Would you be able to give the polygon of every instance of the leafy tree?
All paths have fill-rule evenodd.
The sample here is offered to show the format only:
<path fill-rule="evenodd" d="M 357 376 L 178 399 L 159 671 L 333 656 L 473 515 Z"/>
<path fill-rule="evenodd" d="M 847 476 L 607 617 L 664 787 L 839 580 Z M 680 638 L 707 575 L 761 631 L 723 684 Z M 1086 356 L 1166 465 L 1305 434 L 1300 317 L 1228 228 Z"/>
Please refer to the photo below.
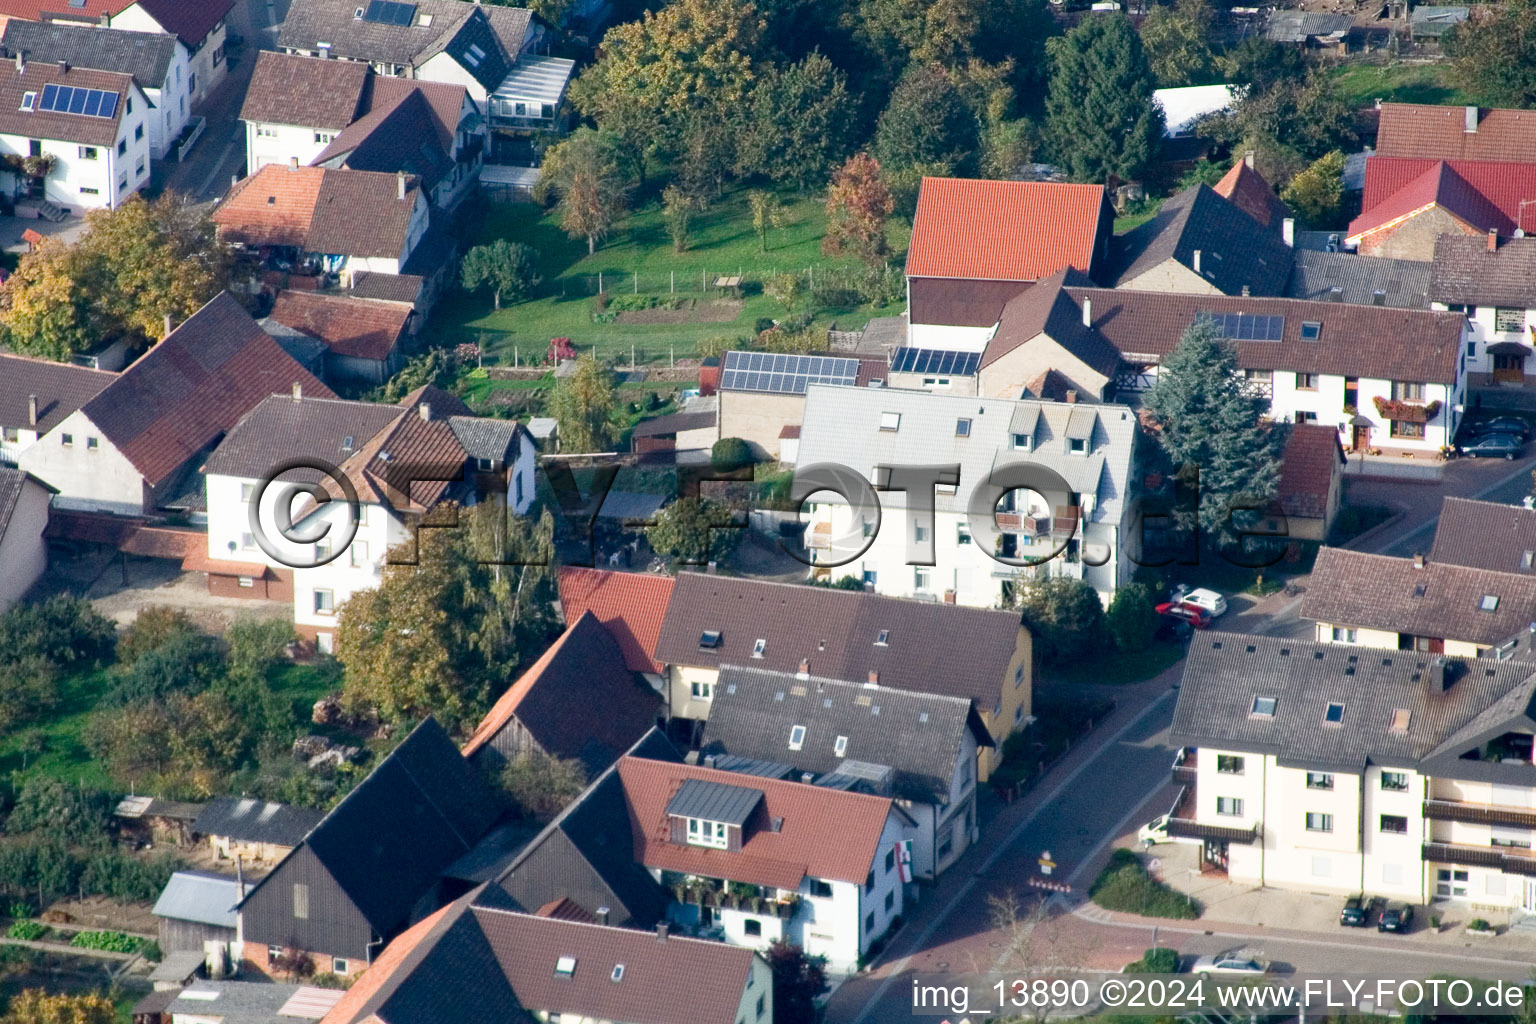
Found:
<path fill-rule="evenodd" d="M 1104 629 L 1104 609 L 1097 593 L 1086 581 L 1064 577 L 1054 577 L 1043 580 L 1021 581 L 1018 590 L 1023 620 L 1036 638 L 1038 656 L 1047 664 L 1060 665 L 1087 654 L 1102 640 Z"/>
<path fill-rule="evenodd" d="M 736 437 L 725 437 L 715 442 L 711 450 L 711 467 L 718 471 L 727 472 L 751 465 L 755 462 L 750 445 L 743 439 Z"/>
<path fill-rule="evenodd" d="M 1188 531 L 1198 526 L 1228 543 L 1235 537 L 1232 509 L 1262 507 L 1275 495 L 1285 431 L 1263 422 L 1268 412 L 1268 399 L 1246 389 L 1233 349 L 1210 320 L 1203 317 L 1187 328 L 1173 352 L 1163 360 L 1155 385 L 1146 394 L 1143 405 L 1159 425 L 1161 445 L 1173 464 L 1183 473 L 1199 472 L 1199 504 L 1194 523 L 1175 513 L 1177 526 Z"/>
<path fill-rule="evenodd" d="M 1525 108 L 1536 106 L 1536 3 L 1531 0 L 1511 0 L 1507 3 L 1475 9 L 1470 19 L 1448 30 L 1442 40 L 1443 49 L 1452 58 L 1450 72 L 1452 83 L 1483 105 L 1497 107 Z"/>
<path fill-rule="evenodd" d="M 682 253 L 689 249 L 689 230 L 691 218 L 697 203 L 696 199 L 674 185 L 669 185 L 663 190 L 662 197 L 663 218 L 675 252 Z"/>
<path fill-rule="evenodd" d="M 646 10 L 639 20 L 616 24 L 605 33 L 600 58 L 585 70 L 571 89 L 574 104 L 606 131 L 614 132 L 621 140 L 629 162 L 641 170 L 656 148 L 678 152 L 683 148 L 682 134 L 693 114 L 739 109 L 749 94 L 765 44 L 763 33 L 766 23 L 752 3 L 741 0 L 673 0 L 656 10 Z"/>
<path fill-rule="evenodd" d="M 1305 75 L 1306 67 L 1300 51 L 1296 47 L 1265 39 L 1259 36 L 1251 36 L 1226 52 L 1219 60 L 1226 81 L 1246 88 L 1251 93 L 1264 93 L 1280 82 L 1301 80 Z"/>
<path fill-rule="evenodd" d="M 828 990 L 825 957 L 807 955 L 801 947 L 780 939 L 771 943 L 766 952 L 766 958 L 772 975 L 774 1019 L 775 1024 L 814 1024 L 819 1018 L 815 1000 Z"/>
<path fill-rule="evenodd" d="M 1129 652 L 1143 651 L 1153 639 L 1158 623 L 1153 592 L 1145 583 L 1132 582 L 1118 588 L 1106 613 L 1105 621 L 1111 638 L 1119 649 Z"/>
<path fill-rule="evenodd" d="M 761 251 L 767 252 L 768 230 L 782 228 L 787 221 L 787 212 L 774 193 L 766 190 L 754 189 L 747 192 L 747 199 L 752 215 L 753 227 L 759 238 Z"/>
<path fill-rule="evenodd" d="M 1045 42 L 1055 31 L 1055 22 L 1043 0 L 861 0 L 844 18 L 876 61 L 892 68 L 935 63 L 953 71 L 976 59 L 994 63 L 1009 62 L 1016 86 L 1023 93 L 1033 93 L 1041 83 L 1040 74 L 1046 64 Z"/>
<path fill-rule="evenodd" d="M 245 617 L 233 622 L 224 636 L 227 644 L 230 675 L 264 681 L 270 669 L 286 660 L 288 646 L 295 640 L 294 629 L 285 618 L 265 618 Z"/>
<path fill-rule="evenodd" d="M 822 244 L 822 251 L 829 256 L 850 252 L 872 264 L 882 262 L 889 251 L 885 230 L 886 220 L 894 210 L 894 201 L 878 161 L 867 153 L 858 153 L 848 159 L 835 176 L 828 190 L 826 205 L 828 225 Z"/>
<path fill-rule="evenodd" d="M 481 715 L 492 697 L 509 687 L 526 651 L 541 650 L 552 625 L 548 605 L 554 595 L 547 565 L 553 554 L 553 523 L 547 513 L 536 523 L 511 515 L 499 502 L 486 502 L 458 511 L 458 526 L 418 530 L 416 539 L 391 550 L 379 587 L 352 595 L 340 612 L 335 654 L 345 670 L 341 701 L 353 712 L 375 712 L 385 721 L 406 721 L 433 713 L 449 725 Z"/>
<path fill-rule="evenodd" d="M 809 581 L 809 585 L 833 589 L 852 591 L 865 591 L 865 584 L 861 578 L 850 574 L 845 574 L 837 579 L 821 578 Z"/>
<path fill-rule="evenodd" d="M 227 654 L 223 642 L 217 638 L 200 632 L 188 630 L 172 632 L 157 646 L 146 651 L 121 673 L 116 683 L 104 698 L 109 705 L 120 706 L 141 701 L 162 698 L 177 692 L 192 694 L 200 693 L 224 674 L 227 666 Z"/>
<path fill-rule="evenodd" d="M 27 989 L 12 998 L 5 1016 L 0 1018 L 0 1024 L 113 1024 L 117 1019 L 116 1010 L 110 999 L 98 994 L 50 994 L 42 989 Z"/>
<path fill-rule="evenodd" d="M 1207 42 L 1213 13 L 1207 0 L 1180 0 L 1176 7 L 1154 6 L 1141 26 L 1140 36 L 1150 64 L 1160 86 L 1166 88 L 1205 84 L 1211 81 L 1214 74 L 1215 58 Z"/>
<path fill-rule="evenodd" d="M 679 187 L 697 200 L 713 199 L 722 193 L 727 179 L 737 162 L 737 139 L 740 133 L 739 118 L 734 111 L 725 112 L 702 110 L 690 112 L 684 120 L 677 134 L 679 144 L 675 160 L 675 179 Z"/>
<path fill-rule="evenodd" d="M 727 506 L 702 497 L 683 497 L 664 508 L 657 514 L 655 523 L 646 530 L 647 541 L 657 553 L 687 564 L 699 564 L 724 558 L 740 540 L 740 529 L 735 527 L 733 514 Z"/>
<path fill-rule="evenodd" d="M 551 820 L 584 790 L 588 782 L 584 768 L 579 760 L 561 758 L 535 751 L 514 758 L 504 768 L 500 776 L 501 786 L 521 814 L 542 822 Z"/>
<path fill-rule="evenodd" d="M 780 272 L 770 276 L 763 284 L 764 293 L 782 304 L 786 310 L 792 312 L 803 300 L 806 290 L 806 282 L 800 274 L 788 272 Z"/>
<path fill-rule="evenodd" d="M 37 655 L 60 665 L 99 664 L 111 658 L 116 639 L 116 626 L 97 612 L 90 602 L 78 597 L 59 595 L 36 604 L 16 603 L 0 619 L 0 649 L 9 659 Z"/>
<path fill-rule="evenodd" d="M 515 303 L 531 297 L 542 279 L 538 269 L 538 252 L 530 246 L 501 238 L 492 242 L 472 247 L 461 260 L 461 274 L 464 287 L 471 292 L 487 285 L 493 290 L 493 308 L 499 311 L 504 296 Z"/>
<path fill-rule="evenodd" d="M 39 655 L 34 654 L 0 661 L 0 735 L 6 734 L 26 723 L 37 720 L 56 705 L 58 698 L 58 670 L 54 663 Z"/>
<path fill-rule="evenodd" d="M 88 212 L 85 231 L 74 244 L 48 240 L 23 257 L 0 305 L 0 323 L 7 344 L 21 353 L 63 360 L 105 338 L 122 335 L 158 341 L 164 334 L 164 319 L 184 320 L 228 285 L 233 262 L 229 247 L 218 240 L 207 214 L 173 192 L 149 202 L 137 194 L 115 209 Z"/>
<path fill-rule="evenodd" d="M 1116 15 L 1085 20 L 1062 37 L 1050 40 L 1048 47 L 1053 63 L 1046 103 L 1046 135 L 1056 161 L 1073 180 L 1103 182 L 1134 180 L 1155 158 L 1164 127 L 1162 112 L 1151 99 L 1157 83 L 1137 35 L 1126 16 Z"/>
<path fill-rule="evenodd" d="M 798 63 L 767 70 L 752 91 L 748 114 L 741 123 L 737 147 L 738 173 L 762 175 L 774 181 L 791 183 L 803 192 L 827 179 L 847 152 L 847 128 L 855 113 L 855 103 L 847 88 L 846 76 L 824 55 L 815 51 Z"/>
<path fill-rule="evenodd" d="M 610 417 L 614 408 L 615 398 L 612 376 L 606 367 L 598 363 L 594 355 L 588 352 L 577 359 L 574 372 L 557 380 L 548 404 L 549 412 L 558 422 L 562 448 L 574 452 L 594 452 L 606 450 L 614 441 Z"/>
<path fill-rule="evenodd" d="M 189 616 L 183 611 L 167 606 L 156 605 L 143 608 L 137 614 L 134 622 L 124 629 L 118 640 L 117 653 L 120 665 L 131 668 L 143 655 L 165 643 L 172 638 L 198 631 Z"/>
<path fill-rule="evenodd" d="M 1353 125 L 1353 112 L 1331 77 L 1316 72 L 1303 79 L 1286 79 L 1261 92 L 1250 89 L 1229 113 L 1206 119 L 1199 131 L 1236 151 L 1253 151 L 1256 168 L 1271 182 L 1283 185 L 1312 162 L 1334 150 L 1351 148 L 1356 140 Z"/>
<path fill-rule="evenodd" d="M 627 209 L 628 188 L 621 170 L 618 142 L 612 135 L 583 127 L 549 149 L 545 155 L 540 179 L 534 190 L 534 197 L 541 203 L 554 195 L 561 214 L 561 227 L 573 238 L 586 238 L 590 255 Z"/>
<path fill-rule="evenodd" d="M 28 778 L 17 795 L 16 804 L 6 822 L 6 832 L 12 835 L 44 834 L 49 838 L 73 845 L 90 845 L 99 843 L 105 838 L 113 801 L 106 793 L 79 785 L 72 785 L 51 776 L 35 775 Z"/>
<path fill-rule="evenodd" d="M 1282 193 L 1282 198 L 1308 225 L 1319 228 L 1333 225 L 1340 216 L 1344 193 L 1342 174 L 1345 166 L 1345 157 L 1341 151 L 1335 150 L 1313 162 L 1309 167 L 1296 176 Z"/>
<path fill-rule="evenodd" d="M 1181 176 L 1174 190 L 1174 194 L 1201 184 L 1214 186 L 1222 179 L 1230 168 L 1222 161 L 1213 161 L 1202 156 Z"/>
<path fill-rule="evenodd" d="M 974 172 L 978 147 L 977 120 L 956 86 L 952 75 L 941 66 L 931 64 L 911 67 L 901 78 L 878 122 L 874 144 L 875 154 L 886 174 L 896 174 L 916 168 L 941 176 L 969 175 Z"/>

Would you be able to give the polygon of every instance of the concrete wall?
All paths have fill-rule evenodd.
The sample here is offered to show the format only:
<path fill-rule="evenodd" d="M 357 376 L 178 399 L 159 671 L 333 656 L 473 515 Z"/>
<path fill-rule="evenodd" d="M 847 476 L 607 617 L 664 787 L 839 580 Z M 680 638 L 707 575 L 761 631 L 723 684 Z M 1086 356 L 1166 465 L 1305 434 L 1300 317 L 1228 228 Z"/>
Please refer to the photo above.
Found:
<path fill-rule="evenodd" d="M 22 597 L 47 568 L 47 546 L 42 534 L 48 523 L 50 493 L 34 481 L 29 480 L 23 483 L 19 498 L 0 541 L 0 613 Z"/>
<path fill-rule="evenodd" d="M 779 454 L 779 434 L 785 425 L 803 422 L 805 396 L 732 391 L 720 391 L 719 396 L 718 437 L 736 437 L 748 441 L 757 455 L 777 458 Z"/>
<path fill-rule="evenodd" d="M 143 478 L 133 464 L 111 444 L 81 410 L 77 410 L 20 455 L 18 466 L 59 490 L 56 502 L 60 507 L 139 515 L 145 510 L 146 488 Z"/>

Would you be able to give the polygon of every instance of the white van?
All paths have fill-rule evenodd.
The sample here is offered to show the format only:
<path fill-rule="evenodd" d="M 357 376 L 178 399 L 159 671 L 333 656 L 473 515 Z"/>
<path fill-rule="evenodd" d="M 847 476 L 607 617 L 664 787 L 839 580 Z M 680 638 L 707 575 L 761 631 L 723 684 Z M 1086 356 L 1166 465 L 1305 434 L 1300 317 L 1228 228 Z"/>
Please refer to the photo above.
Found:
<path fill-rule="evenodd" d="M 1166 843 L 1200 843 L 1199 839 L 1169 836 L 1169 827 L 1172 814 L 1165 814 L 1146 823 L 1137 833 L 1137 840 L 1145 848 Z"/>

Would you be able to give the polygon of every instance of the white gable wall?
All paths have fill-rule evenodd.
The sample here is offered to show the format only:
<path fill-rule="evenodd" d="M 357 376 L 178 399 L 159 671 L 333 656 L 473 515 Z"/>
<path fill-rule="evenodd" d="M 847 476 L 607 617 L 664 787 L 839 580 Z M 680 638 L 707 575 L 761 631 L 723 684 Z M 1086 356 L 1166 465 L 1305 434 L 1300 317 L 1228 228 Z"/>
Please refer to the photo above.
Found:
<path fill-rule="evenodd" d="M 24 594 L 47 568 L 47 547 L 43 534 L 48 522 L 50 493 L 32 479 L 23 483 L 17 505 L 13 510 L 4 534 L 0 536 L 0 612 L 4 611 Z"/>
<path fill-rule="evenodd" d="M 128 459 L 117 450 L 82 410 L 77 410 L 20 455 L 19 467 L 60 491 L 55 500 L 60 507 L 125 514 L 140 514 L 144 511 L 145 485 L 143 477 Z"/>

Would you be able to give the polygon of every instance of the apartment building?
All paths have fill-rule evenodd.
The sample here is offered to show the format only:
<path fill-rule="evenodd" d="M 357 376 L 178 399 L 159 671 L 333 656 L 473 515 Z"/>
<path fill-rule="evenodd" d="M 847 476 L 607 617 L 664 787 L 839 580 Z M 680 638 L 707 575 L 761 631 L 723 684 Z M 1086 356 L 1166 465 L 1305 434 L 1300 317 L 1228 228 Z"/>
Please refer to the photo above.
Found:
<path fill-rule="evenodd" d="M 1247 635 L 1207 633 L 1193 641 L 1179 692 L 1171 738 L 1184 748 L 1174 778 L 1186 785 L 1169 831 L 1202 842 L 1202 860 L 1238 881 L 1307 891 L 1360 892 L 1416 902 L 1447 902 L 1536 913 L 1536 859 L 1531 850 L 1536 821 L 1536 773 L 1532 743 L 1536 730 L 1536 664 L 1522 659 L 1471 659 L 1408 651 L 1385 651 Z"/>

